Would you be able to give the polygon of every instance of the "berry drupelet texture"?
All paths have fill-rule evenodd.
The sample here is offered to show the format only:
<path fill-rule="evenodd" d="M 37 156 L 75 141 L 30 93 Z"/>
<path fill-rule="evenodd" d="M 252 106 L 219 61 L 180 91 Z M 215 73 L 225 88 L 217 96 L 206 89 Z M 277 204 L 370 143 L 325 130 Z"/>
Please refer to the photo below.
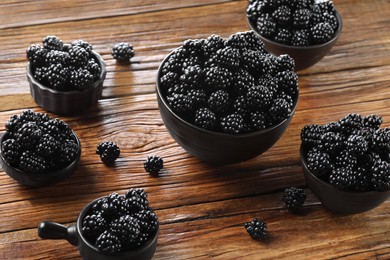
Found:
<path fill-rule="evenodd" d="M 153 175 L 158 175 L 159 173 L 163 168 L 163 160 L 161 157 L 157 156 L 153 155 L 155 156 L 148 156 L 147 160 L 144 163 L 144 167 L 145 171 Z"/>
<path fill-rule="evenodd" d="M 120 155 L 120 149 L 118 145 L 114 142 L 105 141 L 98 144 L 96 151 L 97 154 L 100 155 L 101 161 L 108 164 L 113 163 Z"/>
<path fill-rule="evenodd" d="M 294 211 L 299 210 L 303 205 L 306 199 L 306 194 L 304 190 L 299 188 L 293 187 L 284 190 L 283 194 L 282 199 L 287 209 Z"/>
<path fill-rule="evenodd" d="M 112 49 L 112 56 L 119 62 L 127 63 L 130 62 L 131 58 L 135 55 L 133 47 L 131 44 L 125 42 L 122 42 L 115 44 Z"/>
<path fill-rule="evenodd" d="M 244 225 L 247 231 L 252 238 L 258 240 L 264 237 L 267 233 L 267 224 L 263 221 L 259 219 L 255 218 L 250 222 L 246 222 Z"/>

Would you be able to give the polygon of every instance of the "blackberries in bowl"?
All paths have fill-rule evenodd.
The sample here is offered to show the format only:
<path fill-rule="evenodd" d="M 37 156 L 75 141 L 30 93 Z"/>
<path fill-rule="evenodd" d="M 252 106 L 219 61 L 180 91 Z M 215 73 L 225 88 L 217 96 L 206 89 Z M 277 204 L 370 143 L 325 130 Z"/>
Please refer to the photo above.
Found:
<path fill-rule="evenodd" d="M 1 136 L 0 162 L 4 170 L 9 176 L 23 184 L 29 186 L 42 186 L 52 184 L 62 180 L 72 174 L 77 168 L 79 163 L 81 152 L 81 147 L 80 142 L 77 136 L 66 123 L 58 119 L 51 118 L 46 114 L 34 112 L 30 110 L 25 110 L 21 114 L 12 116 L 5 126 L 7 131 Z"/>
<path fill-rule="evenodd" d="M 247 8 L 247 16 L 250 27 L 258 33 L 263 41 L 267 50 L 277 55 L 284 53 L 288 54 L 296 61 L 296 70 L 301 70 L 309 67 L 313 65 L 323 58 L 336 42 L 342 30 L 342 20 L 332 1 L 326 0 L 309 0 L 287 1 L 257 0 L 251 0 Z"/>
<path fill-rule="evenodd" d="M 161 64 L 158 72 L 157 83 L 157 97 L 162 118 L 172 137 L 188 152 L 205 161 L 213 163 L 234 163 L 250 159 L 257 156 L 272 146 L 280 137 L 288 126 L 296 107 L 298 99 L 298 79 L 294 71 L 294 60 L 287 55 L 275 56 L 266 51 L 260 38 L 252 31 L 236 33 L 225 39 L 217 35 L 212 35 L 205 39 L 188 40 L 181 46 L 168 55 Z"/>
<path fill-rule="evenodd" d="M 44 109 L 59 114 L 63 114 L 70 115 L 82 111 L 98 101 L 102 93 L 103 82 L 106 74 L 105 63 L 99 54 L 94 51 L 92 45 L 85 41 L 81 40 L 74 41 L 70 44 L 64 44 L 61 39 L 55 36 L 48 36 L 43 39 L 42 45 L 31 45 L 26 51 L 28 61 L 27 68 L 27 78 L 30 84 L 30 88 L 31 94 L 38 105 Z"/>
<path fill-rule="evenodd" d="M 382 118 L 375 115 L 364 116 L 357 114 L 349 114 L 340 120 L 322 125 L 314 124 L 305 126 L 302 130 L 301 135 L 302 142 L 301 149 L 301 160 L 306 180 L 313 192 L 324 205 L 335 212 L 344 213 L 356 213 L 369 210 L 377 206 L 387 199 L 390 195 L 390 128 L 381 128 Z"/>

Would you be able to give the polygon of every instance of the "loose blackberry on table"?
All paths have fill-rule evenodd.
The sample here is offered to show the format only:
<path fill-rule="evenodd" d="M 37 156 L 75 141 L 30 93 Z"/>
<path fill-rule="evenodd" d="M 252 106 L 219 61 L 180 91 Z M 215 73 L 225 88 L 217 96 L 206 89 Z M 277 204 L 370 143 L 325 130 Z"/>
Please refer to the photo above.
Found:
<path fill-rule="evenodd" d="M 116 44 L 115 44 L 112 49 L 112 55 L 118 62 L 129 63 L 131 59 L 135 55 L 133 47 L 131 44 L 125 42 L 121 42 Z"/>
<path fill-rule="evenodd" d="M 263 221 L 259 219 L 255 218 L 250 222 L 246 222 L 244 225 L 245 228 L 251 237 L 258 240 L 263 238 L 267 233 L 267 224 Z"/>
<path fill-rule="evenodd" d="M 108 164 L 113 163 L 120 155 L 120 149 L 118 145 L 114 142 L 105 141 L 98 144 L 96 151 L 97 154 L 100 155 L 101 161 Z"/>
<path fill-rule="evenodd" d="M 154 155 L 152 156 L 148 156 L 145 162 L 144 163 L 144 167 L 145 171 L 153 175 L 158 175 L 159 173 L 163 168 L 163 160 L 161 157 Z"/>

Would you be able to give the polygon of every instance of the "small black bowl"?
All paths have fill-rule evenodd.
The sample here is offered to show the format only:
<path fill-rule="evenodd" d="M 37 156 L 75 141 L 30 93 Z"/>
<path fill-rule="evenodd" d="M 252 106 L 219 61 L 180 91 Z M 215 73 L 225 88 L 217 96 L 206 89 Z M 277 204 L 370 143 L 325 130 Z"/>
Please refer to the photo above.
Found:
<path fill-rule="evenodd" d="M 87 205 L 80 213 L 75 224 L 66 227 L 60 224 L 46 221 L 39 223 L 38 228 L 38 237 L 45 239 L 66 239 L 71 244 L 77 247 L 81 255 L 84 260 L 148 260 L 152 258 L 156 250 L 157 244 L 158 228 L 153 238 L 148 241 L 145 245 L 138 249 L 130 251 L 122 252 L 112 255 L 107 255 L 102 253 L 84 237 L 82 233 L 82 223 L 85 216 L 90 210 L 94 203 L 101 198 L 98 198 Z"/>
<path fill-rule="evenodd" d="M 311 172 L 308 167 L 306 158 L 307 150 L 302 144 L 300 150 L 300 154 L 301 162 L 305 178 L 309 187 L 318 199 L 328 208 L 334 212 L 342 214 L 352 214 L 364 212 L 373 209 L 385 201 L 390 195 L 390 191 L 373 191 L 361 192 L 343 191 L 320 179 Z"/>
<path fill-rule="evenodd" d="M 295 63 L 295 69 L 296 71 L 305 69 L 312 66 L 321 60 L 328 52 L 333 46 L 336 42 L 339 37 L 342 30 L 342 19 L 337 10 L 335 15 L 337 19 L 339 26 L 333 38 L 329 41 L 325 43 L 316 45 L 306 46 L 295 46 L 282 44 L 263 37 L 259 32 L 256 25 L 251 20 L 247 18 L 250 28 L 256 32 L 264 43 L 266 49 L 270 52 L 276 55 L 287 54 L 294 59 Z"/>
<path fill-rule="evenodd" d="M 75 90 L 69 91 L 59 91 L 46 87 L 35 79 L 32 72 L 32 66 L 30 62 L 27 65 L 27 78 L 30 85 L 30 91 L 32 96 L 37 104 L 47 111 L 62 115 L 73 115 L 86 109 L 96 103 L 101 98 L 103 89 L 103 81 L 105 80 L 106 74 L 105 62 L 99 54 L 94 51 L 92 51 L 94 58 L 100 67 L 101 71 L 100 78 L 94 82 L 92 86 L 82 91 Z M 70 45 L 64 45 L 64 48 L 68 48 Z"/>
<path fill-rule="evenodd" d="M 0 164 L 5 172 L 11 177 L 23 185 L 37 187 L 51 185 L 60 182 L 74 173 L 78 167 L 81 155 L 81 146 L 80 141 L 76 134 L 72 131 L 72 135 L 77 144 L 79 148 L 76 157 L 73 162 L 64 168 L 55 171 L 36 174 L 23 171 L 9 164 L 5 159 L 3 155 L 3 141 L 7 139 L 7 134 L 3 134 L 0 140 Z"/>
<path fill-rule="evenodd" d="M 162 66 L 172 53 L 171 52 L 163 61 L 159 67 L 156 84 L 157 99 L 161 116 L 167 129 L 174 140 L 188 152 L 203 161 L 214 164 L 229 164 L 236 163 L 248 160 L 258 156 L 267 150 L 275 144 L 286 130 L 295 112 L 298 101 L 299 93 L 295 98 L 294 103 L 294 107 L 289 117 L 278 124 L 269 128 L 251 133 L 235 135 L 211 131 L 199 127 L 186 121 L 172 111 L 164 97 L 160 85 Z"/>

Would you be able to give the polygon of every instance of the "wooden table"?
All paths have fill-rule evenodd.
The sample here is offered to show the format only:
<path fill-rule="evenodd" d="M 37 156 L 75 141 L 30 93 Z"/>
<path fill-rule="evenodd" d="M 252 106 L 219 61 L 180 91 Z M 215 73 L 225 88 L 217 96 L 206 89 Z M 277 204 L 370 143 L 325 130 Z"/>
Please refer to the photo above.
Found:
<path fill-rule="evenodd" d="M 57 35 L 67 43 L 80 38 L 90 42 L 106 61 L 108 71 L 104 86 L 103 97 L 96 106 L 76 116 L 62 118 L 80 135 L 82 146 L 81 166 L 72 177 L 52 187 L 34 188 L 24 187 L 6 175 L 4 171 L 0 171 L 0 259 L 80 259 L 79 252 L 64 240 L 43 240 L 37 237 L 37 224 L 43 220 L 52 220 L 66 225 L 74 223 L 82 207 L 95 198 L 113 192 L 124 193 L 129 187 L 142 187 L 148 192 L 151 206 L 155 209 L 160 221 L 160 229 L 155 259 L 217 258 L 222 259 L 390 259 L 390 200 L 369 212 L 346 216 L 337 215 L 324 208 L 306 186 L 299 160 L 300 130 L 305 124 L 326 122 L 336 120 L 351 112 L 366 114 L 374 113 L 383 116 L 385 126 L 390 126 L 390 33 L 390 2 L 383 0 L 334 0 L 336 6 L 343 17 L 344 27 L 338 42 L 323 60 L 311 68 L 298 72 L 300 87 L 300 102 L 291 124 L 281 139 L 269 150 L 259 157 L 236 165 L 216 167 L 202 162 L 185 152 L 169 135 L 160 117 L 155 95 L 155 81 L 157 68 L 164 56 L 188 38 L 204 38 L 214 33 L 225 37 L 235 32 L 247 30 L 245 11 L 248 1 L 218 0 L 173 0 L 169 1 L 149 0 L 107 1 L 77 0 L 60 1 L 50 0 L 20 1 L 16 0 L 2 0 L 0 6 L 0 131 L 5 132 L 4 124 L 10 116 L 28 108 L 43 113 L 31 98 L 25 72 L 25 49 L 31 44 L 39 43 L 47 34 Z M 302 214 L 290 214 L 283 206 L 281 199 L 283 189 L 291 186 L 304 187 L 308 195 Z M 106 167 L 95 153 L 96 145 L 105 139 L 118 142 L 122 152 L 114 167 Z M 131 65 L 118 65 L 110 54 L 112 45 L 121 41 L 131 42 L 137 52 Z M 264 241 L 254 241 L 246 232 L 242 224 L 256 217 L 268 222 L 269 234 Z M 157 154 L 164 158 L 166 172 L 158 178 L 153 178 L 143 171 L 143 162 L 147 156 Z"/>

